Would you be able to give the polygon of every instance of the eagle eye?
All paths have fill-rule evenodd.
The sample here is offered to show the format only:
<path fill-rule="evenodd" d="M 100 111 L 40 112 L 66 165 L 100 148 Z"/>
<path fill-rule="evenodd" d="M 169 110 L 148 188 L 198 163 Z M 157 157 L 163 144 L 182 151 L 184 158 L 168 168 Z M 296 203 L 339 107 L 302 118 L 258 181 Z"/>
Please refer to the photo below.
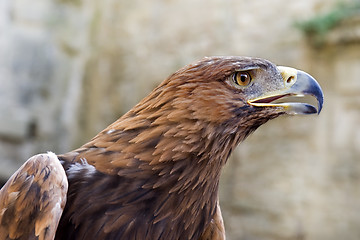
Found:
<path fill-rule="evenodd" d="M 251 82 L 252 78 L 251 80 L 251 75 L 247 72 L 238 72 L 234 73 L 232 78 L 233 78 L 234 83 L 240 86 L 245 87 L 243 86 L 248 86 Z"/>

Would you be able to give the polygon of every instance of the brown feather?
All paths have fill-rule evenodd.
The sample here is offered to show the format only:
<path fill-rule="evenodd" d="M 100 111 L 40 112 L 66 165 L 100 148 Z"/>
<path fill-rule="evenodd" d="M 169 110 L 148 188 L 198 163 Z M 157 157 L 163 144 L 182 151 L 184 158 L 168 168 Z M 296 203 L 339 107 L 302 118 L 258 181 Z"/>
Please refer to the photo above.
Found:
<path fill-rule="evenodd" d="M 263 78 L 281 78 L 274 65 L 264 60 L 259 59 L 235 57 L 224 58 L 223 57 L 206 58 L 199 62 L 185 67 L 177 71 L 125 115 L 101 132 L 91 141 L 75 151 L 59 156 L 63 160 L 69 183 L 68 201 L 55 239 L 224 239 L 224 229 L 220 209 L 218 205 L 218 185 L 221 169 L 235 146 L 259 126 L 280 113 L 267 110 L 259 111 L 246 103 L 246 94 L 232 85 L 229 79 L 234 72 L 251 67 L 258 67 Z"/>
<path fill-rule="evenodd" d="M 55 154 L 49 153 L 35 156 L 29 159 L 9 180 L 0 191 L 0 240 L 11 239 L 32 239 L 47 240 L 54 239 L 60 217 L 65 206 L 68 184 L 65 172 Z"/>
<path fill-rule="evenodd" d="M 200 240 L 225 240 L 225 232 L 223 220 L 219 204 L 217 204 L 217 209 L 215 214 L 213 218 L 208 226 L 199 239 Z"/>
<path fill-rule="evenodd" d="M 283 80 L 275 65 L 263 59 L 240 57 L 212 57 L 184 67 L 167 78 L 135 107 L 80 148 L 57 157 L 51 153 L 36 156 L 28 160 L 10 179 L 0 191 L 0 240 L 9 239 L 53 239 L 57 227 L 55 239 L 61 240 L 72 239 L 139 239 L 143 240 L 184 239 L 211 239 L 216 240 L 225 239 L 225 232 L 218 200 L 218 189 L 221 170 L 233 149 L 253 131 L 268 120 L 284 113 L 274 108 L 258 108 L 248 104 L 247 100 L 256 93 L 265 93 L 284 86 Z M 261 82 L 244 88 L 235 85 L 231 77 L 238 71 L 249 71 L 256 72 L 254 81 Z"/>

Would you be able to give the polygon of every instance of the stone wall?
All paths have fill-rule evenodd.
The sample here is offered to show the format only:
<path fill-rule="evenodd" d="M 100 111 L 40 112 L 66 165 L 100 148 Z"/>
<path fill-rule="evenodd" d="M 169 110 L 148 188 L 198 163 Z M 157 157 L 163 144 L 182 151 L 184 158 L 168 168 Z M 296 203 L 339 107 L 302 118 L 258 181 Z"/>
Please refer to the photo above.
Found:
<path fill-rule="evenodd" d="M 325 92 L 325 106 L 320 116 L 280 118 L 266 124 L 239 146 L 225 168 L 221 184 L 221 203 L 226 226 L 228 239 L 261 240 L 303 239 L 312 240 L 359 239 L 360 209 L 360 171 L 358 161 L 360 154 L 360 113 L 360 83 L 359 79 L 360 59 L 360 40 L 354 36 L 360 26 L 356 20 L 346 23 L 329 33 L 329 38 L 322 48 L 314 48 L 294 25 L 296 21 L 307 19 L 332 8 L 336 0 L 307 0 L 292 2 L 281 0 L 226 0 L 195 1 L 189 0 L 164 0 L 148 1 L 108 0 L 104 1 L 86 0 L 61 0 L 51 1 L 39 0 L 30 3 L 24 0 L 0 0 L 0 176 L 7 178 L 31 155 L 49 150 L 59 153 L 67 151 L 79 146 L 127 111 L 168 75 L 182 66 L 205 56 L 218 55 L 248 55 L 266 58 L 280 65 L 289 65 L 305 70 L 318 79 Z"/>

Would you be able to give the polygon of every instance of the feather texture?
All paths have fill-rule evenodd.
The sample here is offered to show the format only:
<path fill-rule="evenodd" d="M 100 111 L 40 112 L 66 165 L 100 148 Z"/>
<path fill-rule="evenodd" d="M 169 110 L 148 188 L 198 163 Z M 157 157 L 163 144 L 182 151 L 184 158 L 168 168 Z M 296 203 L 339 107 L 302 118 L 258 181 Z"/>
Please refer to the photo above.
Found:
<path fill-rule="evenodd" d="M 264 60 L 245 58 L 220 58 L 206 58 L 195 64 L 186 66 L 172 75 L 125 115 L 105 129 L 88 143 L 73 152 L 59 156 L 67 172 L 70 186 L 68 196 L 70 204 L 66 206 L 57 235 L 57 239 L 138 239 L 212 239 L 210 236 L 217 236 L 213 239 L 222 239 L 225 235 L 220 209 L 218 205 L 218 186 L 221 169 L 234 147 L 256 128 L 272 117 L 279 116 L 278 112 L 258 112 L 246 103 L 244 94 L 229 83 L 230 76 L 236 71 L 250 67 L 264 68 L 264 77 L 273 77 L 277 67 Z M 84 171 L 73 174 L 74 163 L 85 169 L 90 165 L 95 167 L 95 171 L 90 174 Z"/>
<path fill-rule="evenodd" d="M 56 155 L 51 153 L 34 156 L 27 161 L 9 180 L 0 191 L 0 239 L 30 239 L 49 240 L 54 239 L 59 221 L 66 202 L 66 196 L 68 184 L 65 172 Z"/>
<path fill-rule="evenodd" d="M 263 59 L 242 57 L 210 57 L 186 66 L 174 73 L 166 79 L 136 106 L 81 147 L 73 151 L 57 156 L 50 154 L 38 155 L 30 159 L 13 175 L 0 192 L 0 240 L 9 239 L 37 239 L 78 240 L 99 239 L 184 240 L 225 240 L 225 231 L 218 198 L 219 181 L 221 170 L 234 148 L 252 132 L 267 121 L 285 113 L 284 109 L 277 107 L 257 107 L 249 103 L 249 99 L 253 99 L 284 88 L 284 79 L 275 65 Z M 253 78 L 246 87 L 234 82 L 233 77 L 239 71 L 247 74 Z M 316 88 L 304 93 L 318 93 L 317 99 L 322 102 L 322 93 L 315 80 L 307 79 L 306 84 Z M 298 109 L 313 112 L 313 108 L 306 106 Z"/>

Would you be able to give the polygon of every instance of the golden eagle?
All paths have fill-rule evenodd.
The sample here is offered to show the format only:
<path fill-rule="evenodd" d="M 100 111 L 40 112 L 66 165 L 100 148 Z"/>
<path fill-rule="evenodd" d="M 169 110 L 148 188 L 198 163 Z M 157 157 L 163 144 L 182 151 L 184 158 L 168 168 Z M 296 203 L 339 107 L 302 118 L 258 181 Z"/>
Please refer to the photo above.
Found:
<path fill-rule="evenodd" d="M 323 104 L 323 93 L 318 83 L 308 73 L 285 67 L 278 67 L 266 60 L 255 58 L 232 56 L 234 57 L 208 57 L 184 67 L 172 74 L 139 103 L 119 119 L 95 136 L 92 140 L 76 150 L 60 155 L 50 153 L 37 155 L 29 159 L 8 181 L 0 191 L 0 239 L 74 239 L 78 240 L 99 239 L 162 239 L 166 240 L 187 239 L 225 239 L 225 232 L 218 199 L 218 187 L 221 170 L 234 148 L 252 132 L 269 120 L 285 114 L 311 114 L 320 112 Z M 313 96 L 317 101 L 317 107 L 305 102 L 304 96 Z M 299 97 L 299 101 L 294 101 L 294 96 Z"/>

